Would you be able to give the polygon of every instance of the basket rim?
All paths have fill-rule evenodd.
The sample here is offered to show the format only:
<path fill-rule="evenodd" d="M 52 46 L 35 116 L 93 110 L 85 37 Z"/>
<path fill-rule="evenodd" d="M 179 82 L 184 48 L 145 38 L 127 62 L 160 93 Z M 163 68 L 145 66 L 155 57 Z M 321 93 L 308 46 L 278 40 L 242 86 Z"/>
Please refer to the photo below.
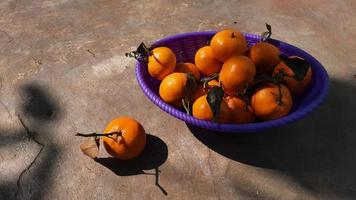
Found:
<path fill-rule="evenodd" d="M 279 40 L 271 39 L 272 42 L 276 42 L 286 48 L 290 48 L 302 55 L 302 57 L 309 60 L 314 70 L 316 69 L 322 74 L 321 79 L 321 89 L 316 97 L 306 106 L 296 110 L 288 115 L 278 119 L 269 121 L 259 122 L 244 124 L 221 124 L 209 121 L 200 120 L 186 113 L 167 104 L 152 90 L 146 85 L 144 79 L 141 68 L 146 66 L 142 62 L 136 61 L 136 67 L 135 71 L 137 80 L 143 92 L 153 103 L 164 111 L 173 116 L 189 124 L 211 130 L 228 133 L 229 132 L 257 132 L 288 124 L 301 119 L 316 109 L 325 99 L 327 95 L 329 87 L 329 77 L 327 72 L 320 62 L 307 52 L 295 46 Z M 187 37 L 204 36 L 212 36 L 218 31 L 203 31 L 199 32 L 188 32 L 166 37 L 158 40 L 153 43 L 153 45 L 169 42 L 169 41 Z M 244 36 L 253 39 L 260 39 L 259 35 L 248 33 L 243 33 Z"/>

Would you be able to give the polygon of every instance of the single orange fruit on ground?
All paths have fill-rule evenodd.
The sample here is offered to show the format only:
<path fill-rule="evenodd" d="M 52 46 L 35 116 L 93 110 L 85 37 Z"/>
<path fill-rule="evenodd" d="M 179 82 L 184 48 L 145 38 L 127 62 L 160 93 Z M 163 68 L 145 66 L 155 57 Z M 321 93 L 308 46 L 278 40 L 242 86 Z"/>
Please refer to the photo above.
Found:
<path fill-rule="evenodd" d="M 249 51 L 249 56 L 254 63 L 256 68 L 256 73 L 257 75 L 266 74 L 271 74 L 274 68 L 280 61 L 279 55 L 280 53 L 279 49 L 273 45 L 269 43 L 265 42 L 259 42 L 252 46 L 250 50 Z"/>
<path fill-rule="evenodd" d="M 245 38 L 241 32 L 237 30 L 231 29 L 227 29 L 219 32 L 214 35 L 210 43 L 213 52 L 216 59 L 220 61 L 220 62 L 224 62 L 229 58 L 234 55 L 243 55 L 247 49 L 247 42 Z"/>
<path fill-rule="evenodd" d="M 241 99 L 237 97 L 228 96 L 226 99 L 228 106 L 230 110 L 230 114 L 228 122 L 231 123 L 242 124 L 246 123 L 250 123 L 254 121 L 255 119 L 253 108 L 244 101 Z"/>
<path fill-rule="evenodd" d="M 293 100 L 291 94 L 286 86 L 280 84 L 280 89 L 276 84 L 268 83 L 261 86 L 253 93 L 251 103 L 253 109 L 256 116 L 263 120 L 271 120 L 280 118 L 288 114 L 291 109 L 293 104 Z"/>
<path fill-rule="evenodd" d="M 163 78 L 175 71 L 174 70 L 176 65 L 176 57 L 173 51 L 167 47 L 157 47 L 152 50 L 148 58 L 148 71 L 150 75 L 154 78 L 158 80 L 163 80 Z"/>
<path fill-rule="evenodd" d="M 220 73 L 220 81 L 224 90 L 224 92 L 228 94 L 228 95 L 235 96 L 239 93 L 243 93 L 247 86 L 253 81 L 256 71 L 254 64 L 248 57 L 244 56 L 232 56 L 224 63 Z"/>
<path fill-rule="evenodd" d="M 193 116 L 199 119 L 203 120 L 212 121 L 214 117 L 211 109 L 206 98 L 207 98 L 207 95 L 206 95 L 199 97 L 193 104 L 192 108 L 192 112 Z M 217 122 L 221 123 L 225 123 L 228 120 L 230 112 L 229 108 L 225 100 L 226 99 L 223 99 L 220 106 L 220 111 L 217 117 Z"/>
<path fill-rule="evenodd" d="M 282 61 L 280 61 L 280 62 L 275 68 L 273 72 L 274 75 L 278 74 L 280 71 L 284 71 L 288 76 L 284 76 L 283 78 L 286 82 L 285 83 L 287 87 L 293 95 L 294 94 L 299 94 L 308 86 L 311 81 L 312 75 L 312 70 L 310 66 L 309 67 L 304 77 L 301 81 L 299 81 L 292 77 L 295 75 L 293 71 Z M 296 56 L 291 56 L 291 58 L 295 57 Z"/>
<path fill-rule="evenodd" d="M 207 94 L 210 88 L 212 88 L 214 86 L 219 86 L 219 82 L 217 80 L 213 79 L 214 80 L 210 80 L 207 84 L 205 89 L 203 83 L 198 84 L 192 97 L 193 102 L 200 97 Z"/>
<path fill-rule="evenodd" d="M 175 67 L 175 72 L 190 73 L 188 72 L 192 73 L 192 74 L 196 80 L 197 81 L 201 80 L 200 79 L 200 74 L 199 69 L 194 65 L 196 64 L 185 62 L 187 63 L 181 63 L 177 64 L 176 69 Z"/>
<path fill-rule="evenodd" d="M 110 133 L 117 132 L 121 133 L 117 135 L 115 134 L 111 136 L 102 136 L 104 146 L 107 152 L 112 156 L 121 159 L 125 160 L 132 159 L 138 156 L 143 150 L 145 146 L 146 142 L 146 134 L 144 129 L 142 125 L 136 120 L 129 117 L 120 117 L 111 121 L 106 127 L 103 133 Z"/>
<path fill-rule="evenodd" d="M 159 94 L 163 101 L 175 107 L 181 107 L 182 105 L 182 98 L 184 97 L 185 93 L 185 88 L 187 81 L 187 75 L 184 73 L 175 72 L 165 77 L 160 84 L 159 90 Z"/>
<path fill-rule="evenodd" d="M 219 73 L 221 69 L 222 63 L 221 63 L 215 58 L 211 48 L 210 46 L 205 46 L 203 47 L 202 47 L 196 52 L 195 57 L 195 65 L 204 76 L 211 76 L 216 73 Z"/>

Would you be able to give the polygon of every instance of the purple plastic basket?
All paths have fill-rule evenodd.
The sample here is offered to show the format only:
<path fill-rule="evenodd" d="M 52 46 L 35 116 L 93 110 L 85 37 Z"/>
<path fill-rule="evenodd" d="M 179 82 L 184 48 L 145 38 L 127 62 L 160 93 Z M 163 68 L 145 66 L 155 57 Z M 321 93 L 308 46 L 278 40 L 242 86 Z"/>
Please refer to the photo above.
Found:
<path fill-rule="evenodd" d="M 286 55 L 296 55 L 305 59 L 311 64 L 313 74 L 311 82 L 307 89 L 301 94 L 294 98 L 294 104 L 292 110 L 289 115 L 275 120 L 269 121 L 238 125 L 236 124 L 221 124 L 197 119 L 187 114 L 182 110 L 177 109 L 167 104 L 159 97 L 158 90 L 160 82 L 152 78 L 149 74 L 147 68 L 147 64 L 143 62 L 136 62 L 136 76 L 139 84 L 144 93 L 153 103 L 166 112 L 175 117 L 191 125 L 200 127 L 206 129 L 222 132 L 254 132 L 263 131 L 272 128 L 281 126 L 299 120 L 317 108 L 323 101 L 327 94 L 329 81 L 327 72 L 321 64 L 312 56 L 306 52 L 296 47 L 281 41 L 271 39 L 270 42 L 279 48 L 282 53 Z M 166 46 L 172 49 L 178 56 L 178 61 L 193 62 L 195 53 L 199 48 L 206 45 L 216 32 L 214 31 L 209 31 L 207 32 L 196 32 L 180 34 L 162 39 L 154 43 L 154 45 L 161 46 Z M 244 33 L 249 45 L 252 45 L 260 40 L 260 36 L 252 34 Z"/>

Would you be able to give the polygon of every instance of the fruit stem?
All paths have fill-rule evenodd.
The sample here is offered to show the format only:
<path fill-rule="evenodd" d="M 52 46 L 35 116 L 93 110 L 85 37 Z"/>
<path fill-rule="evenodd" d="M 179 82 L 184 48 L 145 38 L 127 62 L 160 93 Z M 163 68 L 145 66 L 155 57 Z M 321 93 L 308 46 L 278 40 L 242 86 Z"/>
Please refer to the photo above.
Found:
<path fill-rule="evenodd" d="M 189 101 L 186 102 L 183 97 L 182 99 L 182 103 L 183 107 L 188 115 L 190 115 L 190 105 Z"/>
<path fill-rule="evenodd" d="M 214 79 L 220 78 L 219 77 L 219 75 L 220 74 L 216 73 L 210 76 L 206 77 L 205 77 L 201 79 L 200 78 L 200 82 L 205 84 L 206 83 Z"/>
<path fill-rule="evenodd" d="M 106 136 L 111 136 L 115 134 L 121 135 L 122 134 L 120 130 L 119 132 L 103 133 L 92 133 L 88 134 L 78 133 L 77 132 L 75 136 L 87 137 L 91 137 Z"/>
<path fill-rule="evenodd" d="M 232 38 L 236 38 L 236 36 L 233 31 L 231 35 Z"/>
<path fill-rule="evenodd" d="M 283 104 L 282 100 L 282 96 L 281 87 L 279 83 L 278 85 L 279 95 L 278 96 L 277 103 L 278 105 L 282 105 Z"/>

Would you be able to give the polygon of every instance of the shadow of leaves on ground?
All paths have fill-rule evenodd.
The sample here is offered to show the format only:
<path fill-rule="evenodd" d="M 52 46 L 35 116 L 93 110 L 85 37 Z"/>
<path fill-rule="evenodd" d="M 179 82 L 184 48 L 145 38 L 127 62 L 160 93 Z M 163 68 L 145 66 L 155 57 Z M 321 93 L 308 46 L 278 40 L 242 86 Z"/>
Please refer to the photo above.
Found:
<path fill-rule="evenodd" d="M 32 82 L 26 84 L 20 88 L 20 92 L 22 99 L 19 103 L 19 110 L 17 110 L 17 118 L 19 122 L 23 127 L 22 131 L 8 130 L 0 131 L 0 134 L 6 131 L 6 140 L 10 142 L 6 143 L 6 148 L 17 143 L 21 142 L 24 136 L 31 140 L 40 146 L 40 150 L 33 160 L 20 174 L 17 180 L 14 182 L 3 183 L 0 179 L 0 195 L 1 199 L 32 199 L 36 200 L 43 199 L 47 191 L 50 191 L 51 179 L 54 165 L 56 162 L 60 153 L 60 148 L 46 137 L 47 141 L 42 138 L 43 134 L 50 135 L 53 130 L 48 130 L 40 132 L 31 129 L 34 127 L 40 127 L 45 125 L 50 121 L 54 121 L 58 120 L 63 112 L 55 98 L 50 95 L 49 89 L 41 86 L 40 84 Z M 16 187 L 16 190 L 12 189 L 8 189 Z"/>
<path fill-rule="evenodd" d="M 50 121 L 59 119 L 62 110 L 59 107 L 59 105 L 56 99 L 50 95 L 46 88 L 42 86 L 37 83 L 30 83 L 22 87 L 21 92 L 22 97 L 24 101 L 21 106 L 21 110 L 25 116 L 38 120 L 45 121 Z"/>

